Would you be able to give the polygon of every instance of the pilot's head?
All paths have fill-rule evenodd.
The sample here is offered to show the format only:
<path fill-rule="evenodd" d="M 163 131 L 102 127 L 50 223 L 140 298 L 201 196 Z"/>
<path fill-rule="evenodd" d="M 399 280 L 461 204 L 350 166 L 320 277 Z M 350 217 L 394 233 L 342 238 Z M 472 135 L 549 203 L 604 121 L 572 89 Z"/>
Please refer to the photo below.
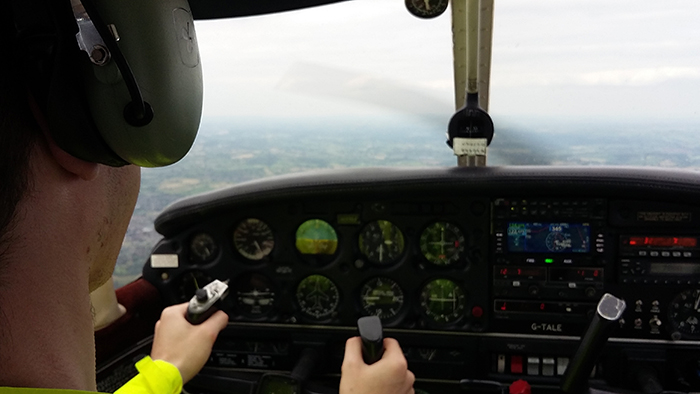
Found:
<path fill-rule="evenodd" d="M 89 248 L 90 260 L 114 260 L 135 202 L 138 180 L 138 166 L 154 167 L 171 164 L 184 157 L 194 140 L 201 115 L 202 85 L 201 70 L 191 14 L 187 0 L 2 0 L 0 48 L 3 52 L 0 64 L 0 218 L 0 261 L 10 255 L 4 252 L 11 244 L 26 204 L 35 203 L 34 194 L 47 188 L 45 165 L 49 164 L 83 182 L 96 182 L 103 194 L 101 199 L 94 196 L 95 208 L 104 211 L 104 226 L 98 229 L 101 238 L 97 245 L 103 244 L 108 235 L 122 233 L 109 249 Z M 97 267 L 93 276 L 104 282 L 111 274 L 111 270 Z"/>
<path fill-rule="evenodd" d="M 7 1 L 3 1 L 3 10 L 0 15 L 0 48 L 2 52 L 0 64 L 0 185 L 0 241 L 0 266 L 3 257 L 2 253 L 10 240 L 7 236 L 7 230 L 15 214 L 15 208 L 26 192 L 28 187 L 29 155 L 36 141 L 39 133 L 26 100 L 26 89 L 23 85 L 21 76 L 21 67 L 17 62 L 13 61 L 16 57 L 12 38 L 14 34 L 11 14 L 5 11 L 7 7 Z"/>

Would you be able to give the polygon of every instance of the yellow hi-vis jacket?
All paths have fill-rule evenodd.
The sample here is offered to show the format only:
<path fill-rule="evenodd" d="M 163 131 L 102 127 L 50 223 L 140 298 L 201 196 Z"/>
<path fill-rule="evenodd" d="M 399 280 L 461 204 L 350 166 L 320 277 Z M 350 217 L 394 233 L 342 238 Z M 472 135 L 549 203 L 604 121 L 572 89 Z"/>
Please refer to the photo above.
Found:
<path fill-rule="evenodd" d="M 173 365 L 167 362 L 160 360 L 152 360 L 148 355 L 135 364 L 136 368 L 140 373 L 115 392 L 115 394 L 179 394 L 182 390 L 183 385 L 182 378 L 178 369 Z M 77 390 L 26 388 L 0 387 L 0 394 L 84 394 L 88 392 Z"/>

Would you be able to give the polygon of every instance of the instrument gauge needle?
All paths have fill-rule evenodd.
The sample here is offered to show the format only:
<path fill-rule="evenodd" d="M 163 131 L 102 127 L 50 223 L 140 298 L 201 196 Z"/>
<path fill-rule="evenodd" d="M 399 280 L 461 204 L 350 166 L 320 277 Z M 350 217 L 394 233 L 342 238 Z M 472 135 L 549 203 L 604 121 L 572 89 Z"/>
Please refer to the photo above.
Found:
<path fill-rule="evenodd" d="M 694 306 L 694 308 L 696 311 L 700 311 L 700 293 L 699 293 L 696 299 Z"/>
<path fill-rule="evenodd" d="M 424 0 L 425 5 L 427 10 L 431 10 L 430 1 L 431 0 Z"/>

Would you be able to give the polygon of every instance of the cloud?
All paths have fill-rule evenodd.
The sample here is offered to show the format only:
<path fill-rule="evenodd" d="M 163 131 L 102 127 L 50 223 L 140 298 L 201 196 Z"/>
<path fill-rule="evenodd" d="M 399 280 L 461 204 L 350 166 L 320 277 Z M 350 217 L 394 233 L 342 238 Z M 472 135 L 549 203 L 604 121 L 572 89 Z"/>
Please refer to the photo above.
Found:
<path fill-rule="evenodd" d="M 616 70 L 609 70 L 582 74 L 576 78 L 580 84 L 587 85 L 629 86 L 634 86 L 653 85 L 677 79 L 700 79 L 700 68 L 696 67 L 659 67 L 655 68 L 624 69 Z"/>

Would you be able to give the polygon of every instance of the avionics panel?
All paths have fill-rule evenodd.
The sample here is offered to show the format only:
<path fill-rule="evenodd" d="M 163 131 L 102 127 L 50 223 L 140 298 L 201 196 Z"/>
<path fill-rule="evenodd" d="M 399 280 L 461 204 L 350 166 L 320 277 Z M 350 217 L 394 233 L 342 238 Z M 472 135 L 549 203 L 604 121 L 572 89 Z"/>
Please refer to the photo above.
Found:
<path fill-rule="evenodd" d="M 611 237 L 606 225 L 606 201 L 602 199 L 549 199 L 506 198 L 493 200 L 494 219 L 493 224 L 493 285 L 492 289 L 494 322 L 493 327 L 498 330 L 508 332 L 578 335 L 595 308 L 595 303 L 604 293 L 605 283 L 613 277 L 611 269 L 615 259 L 614 250 L 607 245 Z"/>
<path fill-rule="evenodd" d="M 574 223 L 560 222 L 556 223 L 546 222 L 507 222 L 507 237 L 508 241 L 507 246 L 508 252 L 515 253 L 573 253 L 582 254 L 590 252 L 590 223 Z"/>
<path fill-rule="evenodd" d="M 618 263 L 620 280 L 621 283 L 660 284 L 669 285 L 688 284 L 686 285 L 700 284 L 700 237 L 692 234 L 637 234 L 631 235 L 625 234 L 620 236 L 619 243 L 619 259 Z"/>

